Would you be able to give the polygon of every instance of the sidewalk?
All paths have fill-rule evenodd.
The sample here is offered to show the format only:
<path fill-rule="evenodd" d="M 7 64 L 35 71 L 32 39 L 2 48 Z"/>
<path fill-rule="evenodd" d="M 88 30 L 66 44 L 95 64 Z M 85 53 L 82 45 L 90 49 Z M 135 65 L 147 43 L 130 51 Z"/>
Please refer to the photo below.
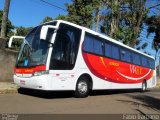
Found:
<path fill-rule="evenodd" d="M 4 94 L 13 93 L 17 93 L 18 91 L 17 92 L 18 86 L 16 85 L 12 82 L 0 82 L 0 94 Z"/>

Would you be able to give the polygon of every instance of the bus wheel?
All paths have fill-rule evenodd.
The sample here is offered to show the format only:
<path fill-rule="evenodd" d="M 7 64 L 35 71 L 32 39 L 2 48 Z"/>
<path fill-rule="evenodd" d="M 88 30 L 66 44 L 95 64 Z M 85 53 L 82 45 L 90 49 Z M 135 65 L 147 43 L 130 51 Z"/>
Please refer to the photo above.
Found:
<path fill-rule="evenodd" d="M 147 84 L 145 80 L 144 82 L 143 80 L 142 85 L 141 91 L 144 92 L 147 90 Z"/>
<path fill-rule="evenodd" d="M 89 82 L 87 78 L 88 77 L 82 76 L 78 79 L 76 86 L 75 95 L 75 97 L 79 98 L 83 98 L 88 96 L 89 92 Z"/>

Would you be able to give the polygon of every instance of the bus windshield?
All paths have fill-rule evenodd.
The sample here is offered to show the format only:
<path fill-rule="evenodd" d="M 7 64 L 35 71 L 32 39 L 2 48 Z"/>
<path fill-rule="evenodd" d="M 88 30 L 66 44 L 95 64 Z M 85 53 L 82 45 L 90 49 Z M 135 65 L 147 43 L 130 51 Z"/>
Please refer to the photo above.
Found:
<path fill-rule="evenodd" d="M 45 40 L 40 40 L 40 34 L 42 26 L 37 26 L 39 27 L 36 27 L 27 35 L 23 44 L 21 48 L 21 50 L 19 54 L 16 66 L 19 67 L 33 67 L 39 65 L 45 65 L 46 63 L 48 52 L 49 46 L 48 42 L 44 41 Z M 51 39 L 52 36 L 54 32 L 54 29 L 51 29 L 49 32 L 48 30 L 47 39 Z"/>

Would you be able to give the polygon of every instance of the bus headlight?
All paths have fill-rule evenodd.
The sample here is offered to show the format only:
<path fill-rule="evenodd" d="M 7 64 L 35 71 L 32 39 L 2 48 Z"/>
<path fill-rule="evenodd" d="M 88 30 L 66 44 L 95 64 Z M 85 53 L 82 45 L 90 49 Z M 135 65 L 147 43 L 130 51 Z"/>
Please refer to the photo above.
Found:
<path fill-rule="evenodd" d="M 37 72 L 33 73 L 33 76 L 39 76 L 47 74 L 49 74 L 49 73 L 48 69 L 47 71 L 35 71 Z"/>

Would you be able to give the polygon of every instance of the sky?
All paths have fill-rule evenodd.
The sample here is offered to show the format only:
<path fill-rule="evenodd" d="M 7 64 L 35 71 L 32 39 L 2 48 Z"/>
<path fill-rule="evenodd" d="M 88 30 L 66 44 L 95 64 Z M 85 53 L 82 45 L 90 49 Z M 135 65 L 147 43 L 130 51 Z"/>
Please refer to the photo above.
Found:
<path fill-rule="evenodd" d="M 47 16 L 49 16 L 53 18 L 57 17 L 60 14 L 64 15 L 68 13 L 67 12 L 63 10 L 57 8 L 44 3 L 40 0 L 11 0 L 10 7 L 9 15 L 9 19 L 10 19 L 13 25 L 18 26 L 22 26 L 27 27 L 36 26 L 40 23 L 41 23 L 43 19 Z M 46 0 L 53 4 L 65 9 L 65 3 L 71 3 L 71 0 Z M 0 0 L 0 10 L 3 10 L 4 8 L 4 1 L 6 0 Z"/>

